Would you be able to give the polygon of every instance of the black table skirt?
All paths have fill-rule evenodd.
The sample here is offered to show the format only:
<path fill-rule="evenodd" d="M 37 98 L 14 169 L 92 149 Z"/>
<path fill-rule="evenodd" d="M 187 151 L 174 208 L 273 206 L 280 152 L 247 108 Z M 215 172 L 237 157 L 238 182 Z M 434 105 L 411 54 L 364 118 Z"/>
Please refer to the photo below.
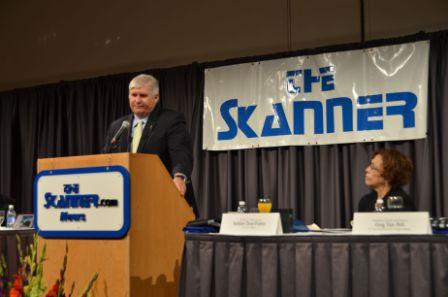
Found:
<path fill-rule="evenodd" d="M 34 230 L 6 230 L 2 229 L 0 232 L 0 254 L 4 255 L 8 268 L 10 279 L 12 281 L 12 275 L 16 273 L 18 269 L 19 263 L 19 258 L 17 242 L 16 236 L 19 235 L 21 239 L 22 245 L 22 250 L 25 254 L 26 246 L 29 246 L 33 241 Z"/>
<path fill-rule="evenodd" d="M 179 296 L 192 297 L 227 296 L 245 296 L 256 297 L 279 296 L 328 296 L 337 297 L 358 296 L 362 297 L 403 296 L 433 296 L 448 297 L 448 236 L 308 236 L 250 237 L 207 235 L 186 235 L 179 291 Z"/>

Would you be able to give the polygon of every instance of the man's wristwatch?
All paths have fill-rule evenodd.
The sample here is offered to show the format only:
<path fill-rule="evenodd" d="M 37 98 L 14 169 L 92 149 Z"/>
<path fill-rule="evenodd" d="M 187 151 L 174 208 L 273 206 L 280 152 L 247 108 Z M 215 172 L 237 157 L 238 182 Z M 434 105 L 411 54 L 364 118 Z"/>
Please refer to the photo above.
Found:
<path fill-rule="evenodd" d="M 175 172 L 174 177 L 179 177 L 183 179 L 186 184 L 189 182 L 189 181 L 186 175 L 182 173 L 176 173 Z"/>

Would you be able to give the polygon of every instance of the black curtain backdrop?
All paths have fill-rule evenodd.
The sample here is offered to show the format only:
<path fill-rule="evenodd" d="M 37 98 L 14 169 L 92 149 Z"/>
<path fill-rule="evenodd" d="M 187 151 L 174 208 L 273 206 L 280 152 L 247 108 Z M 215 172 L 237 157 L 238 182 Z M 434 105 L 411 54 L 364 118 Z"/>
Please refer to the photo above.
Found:
<path fill-rule="evenodd" d="M 423 33 L 395 39 L 373 41 L 362 44 L 351 44 L 263 56 L 243 58 L 212 63 L 194 64 L 167 69 L 160 69 L 144 71 L 157 77 L 161 83 L 161 104 L 165 107 L 180 111 L 185 114 L 194 142 L 195 165 L 192 178 L 201 217 L 220 217 L 221 213 L 235 209 L 239 200 L 246 200 L 250 208 L 256 207 L 257 198 L 270 196 L 275 208 L 293 208 L 295 217 L 302 219 L 307 223 L 315 222 L 324 227 L 347 227 L 362 195 L 369 191 L 364 184 L 364 170 L 374 149 L 386 147 L 394 147 L 408 155 L 414 163 L 415 169 L 412 183 L 405 188 L 415 199 L 418 210 L 430 211 L 432 216 L 448 216 L 448 149 L 448 55 L 448 31 L 427 34 Z M 364 143 L 336 145 L 285 147 L 216 152 L 202 151 L 202 127 L 204 68 L 299 55 L 314 54 L 430 39 L 428 134 L 427 139 L 412 141 Z M 12 197 L 19 212 L 33 212 L 33 181 L 36 171 L 37 158 L 93 154 L 100 152 L 107 127 L 113 120 L 130 112 L 127 99 L 128 83 L 136 73 L 129 73 L 70 82 L 66 82 L 0 93 L 0 194 Z"/>

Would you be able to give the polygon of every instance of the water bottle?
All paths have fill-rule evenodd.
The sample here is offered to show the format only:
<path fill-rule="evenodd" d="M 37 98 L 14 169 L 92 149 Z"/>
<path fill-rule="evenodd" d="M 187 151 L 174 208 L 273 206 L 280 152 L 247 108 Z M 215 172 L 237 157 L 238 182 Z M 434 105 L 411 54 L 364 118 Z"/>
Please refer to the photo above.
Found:
<path fill-rule="evenodd" d="M 242 213 L 243 213 L 247 212 L 247 208 L 246 203 L 245 201 L 239 201 L 238 208 L 237 207 L 237 212 Z"/>
<path fill-rule="evenodd" d="M 14 205 L 9 205 L 6 218 L 6 223 L 7 227 L 12 228 L 16 220 L 16 211 L 14 209 Z"/>
<path fill-rule="evenodd" d="M 384 203 L 383 199 L 377 199 L 375 205 L 375 212 L 383 212 L 385 210 Z"/>

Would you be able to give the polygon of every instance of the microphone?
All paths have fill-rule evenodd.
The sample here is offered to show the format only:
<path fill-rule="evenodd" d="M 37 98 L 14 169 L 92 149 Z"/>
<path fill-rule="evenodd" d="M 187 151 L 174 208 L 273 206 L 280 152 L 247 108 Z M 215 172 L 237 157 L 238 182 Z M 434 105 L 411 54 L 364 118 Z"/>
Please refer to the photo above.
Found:
<path fill-rule="evenodd" d="M 124 120 L 121 126 L 112 139 L 110 143 L 110 144 L 114 144 L 118 140 L 122 133 L 130 127 L 130 122 L 126 120 Z"/>

